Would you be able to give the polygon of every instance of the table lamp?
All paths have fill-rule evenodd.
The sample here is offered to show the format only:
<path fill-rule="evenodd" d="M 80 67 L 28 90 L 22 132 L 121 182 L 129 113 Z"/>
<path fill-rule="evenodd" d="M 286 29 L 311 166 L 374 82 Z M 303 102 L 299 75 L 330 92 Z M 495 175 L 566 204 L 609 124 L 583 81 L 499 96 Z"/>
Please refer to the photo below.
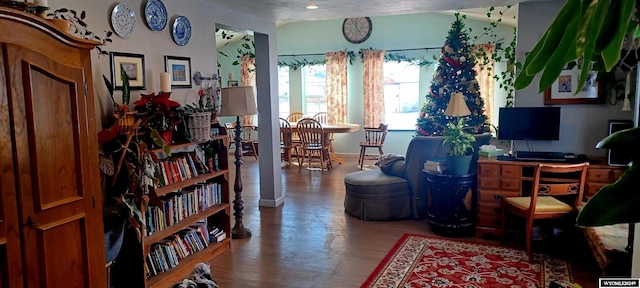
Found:
<path fill-rule="evenodd" d="M 471 114 L 471 112 L 468 107 L 461 92 L 455 92 L 451 94 L 450 100 L 444 113 L 445 115 L 454 117 L 458 117 L 467 116 Z"/>
<path fill-rule="evenodd" d="M 258 113 L 254 94 L 252 86 L 244 86 L 240 87 L 230 87 L 221 89 L 221 108 L 219 116 L 236 116 L 235 135 L 234 139 L 236 144 L 235 155 L 236 176 L 234 186 L 235 198 L 233 204 L 235 220 L 235 224 L 231 232 L 232 238 L 237 239 L 247 238 L 251 236 L 251 231 L 245 227 L 242 221 L 243 213 L 243 202 L 241 194 L 243 189 L 242 184 L 240 167 L 242 163 L 242 149 L 240 144 L 242 140 L 241 135 L 241 127 L 240 116 L 250 115 L 254 115 Z"/>

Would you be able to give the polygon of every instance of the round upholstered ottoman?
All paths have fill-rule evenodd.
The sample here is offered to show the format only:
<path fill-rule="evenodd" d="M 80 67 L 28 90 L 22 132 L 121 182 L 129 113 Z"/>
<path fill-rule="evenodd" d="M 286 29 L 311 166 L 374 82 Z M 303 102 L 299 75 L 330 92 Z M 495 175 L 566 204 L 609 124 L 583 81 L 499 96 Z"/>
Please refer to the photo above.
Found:
<path fill-rule="evenodd" d="M 411 216 L 410 194 L 407 182 L 404 178 L 388 175 L 383 173 L 379 170 L 369 170 L 350 173 L 344 179 L 346 191 L 344 204 L 345 212 L 362 220 L 391 220 L 407 218 Z"/>

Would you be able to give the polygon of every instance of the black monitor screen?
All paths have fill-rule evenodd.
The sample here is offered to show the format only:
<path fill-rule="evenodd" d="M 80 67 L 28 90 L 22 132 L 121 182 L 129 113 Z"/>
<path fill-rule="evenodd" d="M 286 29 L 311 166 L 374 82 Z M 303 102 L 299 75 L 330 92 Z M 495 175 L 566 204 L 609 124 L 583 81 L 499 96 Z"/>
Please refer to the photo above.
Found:
<path fill-rule="evenodd" d="M 510 108 L 500 108 L 499 113 L 498 139 L 509 140 L 559 140 L 560 118 L 560 107 L 514 107 Z"/>

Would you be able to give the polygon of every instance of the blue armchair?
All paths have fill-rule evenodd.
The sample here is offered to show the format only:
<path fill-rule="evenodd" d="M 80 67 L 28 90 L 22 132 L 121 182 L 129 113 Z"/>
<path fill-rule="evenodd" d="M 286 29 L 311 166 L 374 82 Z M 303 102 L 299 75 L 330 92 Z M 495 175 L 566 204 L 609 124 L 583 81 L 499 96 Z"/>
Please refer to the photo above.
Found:
<path fill-rule="evenodd" d="M 428 200 L 426 193 L 426 175 L 423 171 L 423 164 L 429 159 L 444 158 L 449 148 L 442 145 L 444 137 L 434 136 L 416 136 L 410 142 L 405 157 L 405 161 L 394 162 L 386 171 L 376 170 L 359 171 L 348 174 L 345 178 L 345 186 L 346 192 L 344 206 L 347 213 L 363 220 L 392 220 L 412 217 L 416 219 L 425 218 L 427 214 Z M 474 152 L 470 172 L 475 173 L 477 169 L 478 150 L 480 146 L 488 144 L 491 138 L 491 133 L 475 134 Z"/>

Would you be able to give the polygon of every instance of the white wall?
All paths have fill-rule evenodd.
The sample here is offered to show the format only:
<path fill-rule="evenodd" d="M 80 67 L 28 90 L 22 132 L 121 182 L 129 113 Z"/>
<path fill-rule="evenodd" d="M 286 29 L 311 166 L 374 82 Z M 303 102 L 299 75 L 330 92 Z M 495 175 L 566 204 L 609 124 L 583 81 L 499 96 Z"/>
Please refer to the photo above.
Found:
<path fill-rule="evenodd" d="M 531 141 L 535 150 L 542 151 L 549 151 L 568 152 L 593 156 L 606 157 L 606 149 L 596 149 L 595 145 L 608 134 L 608 119 L 632 119 L 634 113 L 621 111 L 622 107 L 620 103 L 614 106 L 607 104 L 578 104 L 556 105 L 561 107 L 560 141 Z M 524 54 L 531 50 L 542 36 L 562 6 L 565 1 L 548 1 L 546 2 L 524 3 L 519 4 L 517 50 L 517 61 L 524 62 Z M 543 93 L 538 92 L 539 74 L 530 86 L 525 89 L 516 92 L 515 107 L 544 106 Z M 515 141 L 516 147 L 526 151 L 526 143 L 522 141 Z"/>

